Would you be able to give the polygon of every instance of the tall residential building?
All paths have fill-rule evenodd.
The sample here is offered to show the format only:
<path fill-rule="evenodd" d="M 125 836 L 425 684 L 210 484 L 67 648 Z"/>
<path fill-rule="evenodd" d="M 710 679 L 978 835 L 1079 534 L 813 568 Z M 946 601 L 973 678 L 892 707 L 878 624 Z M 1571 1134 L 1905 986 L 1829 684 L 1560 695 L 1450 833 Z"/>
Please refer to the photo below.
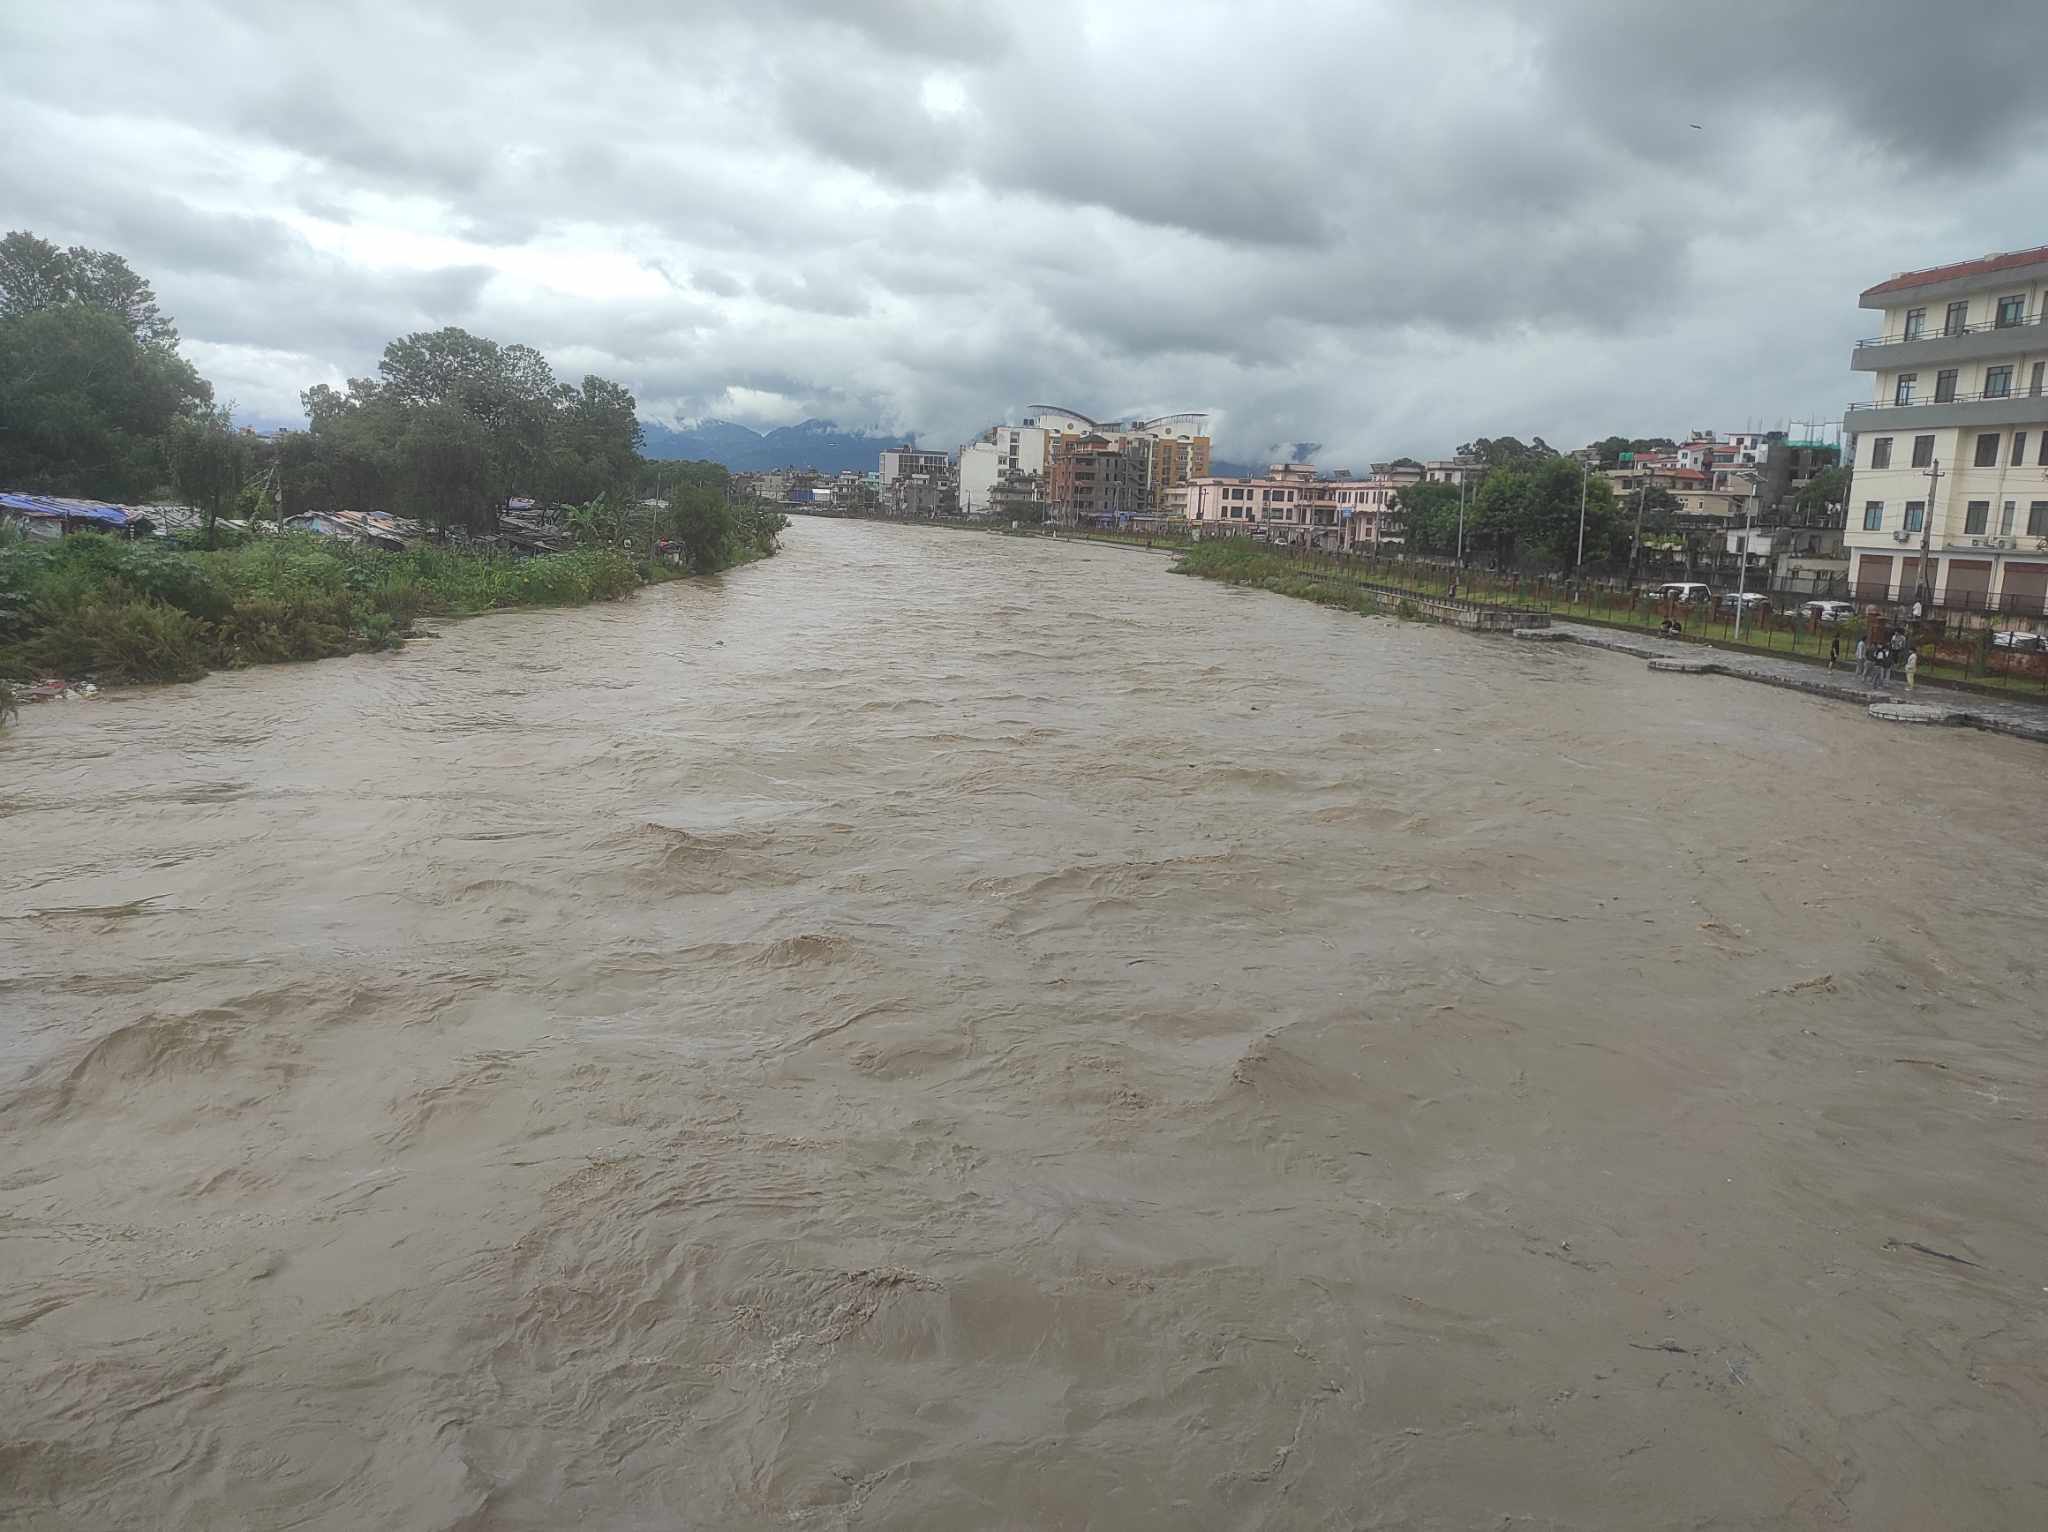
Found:
<path fill-rule="evenodd" d="M 1880 312 L 1879 333 L 1856 346 L 1851 368 L 1874 375 L 1873 399 L 1850 407 L 1843 423 L 1851 438 L 1854 474 L 1845 535 L 1857 600 L 1913 602 L 1925 588 L 1942 608 L 1972 610 L 1988 607 L 2039 617 L 2048 603 L 2048 388 L 2048 245 L 1897 275 L 1864 291 L 1859 306 Z M 1920 566 L 1923 541 L 1928 549 L 1924 586 Z"/>
<path fill-rule="evenodd" d="M 975 515 L 991 511 L 994 489 L 1007 480 L 1045 474 L 1048 461 L 1048 432 L 1042 428 L 995 426 L 977 440 L 962 447 L 959 454 L 960 498 L 962 514 Z"/>
<path fill-rule="evenodd" d="M 1132 507 L 1132 513 L 1160 512 L 1179 497 L 1171 493 L 1193 478 L 1208 474 L 1212 446 L 1207 431 L 1205 413 L 1185 412 L 1126 422 L 1100 422 L 1060 406 L 1032 404 L 1023 419 L 1023 427 L 1040 429 L 1048 433 L 1050 457 L 1056 461 L 1065 444 L 1096 435 L 1121 446 L 1138 448 L 1144 458 L 1143 477 L 1145 504 Z"/>
<path fill-rule="evenodd" d="M 1071 525 L 1109 525 L 1150 511 L 1148 484 L 1149 444 L 1141 440 L 1115 440 L 1098 432 L 1079 436 L 1062 435 L 1058 440 L 1051 467 L 1049 502 L 1056 517 Z"/>
<path fill-rule="evenodd" d="M 906 446 L 901 448 L 885 450 L 880 455 L 880 477 L 884 488 L 899 480 L 919 476 L 936 478 L 944 476 L 949 466 L 948 453 L 925 451 Z"/>

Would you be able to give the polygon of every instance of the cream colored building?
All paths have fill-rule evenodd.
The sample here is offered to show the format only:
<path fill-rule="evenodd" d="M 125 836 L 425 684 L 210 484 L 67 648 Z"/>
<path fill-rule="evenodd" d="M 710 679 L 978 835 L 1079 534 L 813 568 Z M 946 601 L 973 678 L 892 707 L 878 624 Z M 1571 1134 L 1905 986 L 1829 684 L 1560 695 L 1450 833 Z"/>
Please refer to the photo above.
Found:
<path fill-rule="evenodd" d="M 1843 424 L 1852 437 L 1854 479 L 1844 535 L 1857 600 L 1911 603 L 1920 592 L 1922 539 L 1929 543 L 1927 583 L 1937 606 L 1953 611 L 1988 609 L 2039 620 L 2048 597 L 2048 322 L 2048 246 L 1905 273 L 1865 290 L 1859 303 L 1878 314 L 1877 334 L 1857 345 L 1851 367 L 1872 375 L 1872 399 L 1850 407 Z"/>
<path fill-rule="evenodd" d="M 975 516 L 989 512 L 996 487 L 1007 480 L 1046 475 L 1048 464 L 1048 433 L 1043 428 L 995 426 L 977 440 L 962 447 L 958 455 L 961 513 Z"/>

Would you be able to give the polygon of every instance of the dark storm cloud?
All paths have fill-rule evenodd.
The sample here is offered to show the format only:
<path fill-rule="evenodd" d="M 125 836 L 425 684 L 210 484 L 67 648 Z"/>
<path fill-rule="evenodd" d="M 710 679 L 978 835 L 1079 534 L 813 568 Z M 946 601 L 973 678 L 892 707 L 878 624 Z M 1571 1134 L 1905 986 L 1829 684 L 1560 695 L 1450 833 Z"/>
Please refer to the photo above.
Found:
<path fill-rule="evenodd" d="M 2048 164 L 2035 66 L 2048 52 L 2048 6 L 1730 1 L 1719 6 L 1470 0 L 1401 4 L 1045 0 L 1029 10 L 928 0 L 604 0 L 568 10 L 551 0 L 354 0 L 319 8 L 88 2 L 0 9 L 5 222 L 124 251 L 148 274 L 229 395 L 264 413 L 287 413 L 300 386 L 368 372 L 389 337 L 457 322 L 627 381 L 652 415 L 737 411 L 758 423 L 819 413 L 956 440 L 1006 411 L 1047 397 L 1107 415 L 1208 406 L 1232 456 L 1314 438 L 1338 461 L 1445 449 L 1476 434 L 1588 436 L 1770 422 L 1847 397 L 1857 290 L 1895 269 L 2042 239 L 2022 196 Z"/>
<path fill-rule="evenodd" d="M 1921 0 L 1860 0 L 1854 4 L 1785 4 L 1783 0 L 1723 0 L 1715 6 L 1631 6 L 1624 14 L 1602 0 L 1565 0 L 1548 6 L 1528 35 L 1560 92 L 1580 98 L 1591 114 L 1617 129 L 1662 118 L 1665 142 L 1682 146 L 1671 107 L 1678 106 L 1714 131 L 1739 130 L 1758 109 L 1839 122 L 1849 138 L 1875 145 L 1907 163 L 1922 164 L 1978 154 L 2048 119 L 2048 100 L 2039 89 L 2045 11 L 2028 0 L 1985 0 L 1934 7 Z"/>

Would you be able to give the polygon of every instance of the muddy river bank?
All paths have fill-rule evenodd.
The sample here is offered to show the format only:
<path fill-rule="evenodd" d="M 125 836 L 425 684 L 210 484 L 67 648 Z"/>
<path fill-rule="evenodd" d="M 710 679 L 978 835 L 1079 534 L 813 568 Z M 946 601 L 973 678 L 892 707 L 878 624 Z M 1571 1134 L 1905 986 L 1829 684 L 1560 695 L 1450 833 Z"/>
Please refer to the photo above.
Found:
<path fill-rule="evenodd" d="M 254 670 L 32 714 L 0 747 L 0 1520 L 23 1528 L 1702 1528 L 2017 1528 L 2048 1524 L 2048 1250 L 2043 759 L 2037 745 L 1886 726 L 1828 703 L 1571 646 L 1489 641 L 1186 579 L 1127 551 L 804 520 L 773 561 L 601 607 L 464 621 L 398 653 Z"/>

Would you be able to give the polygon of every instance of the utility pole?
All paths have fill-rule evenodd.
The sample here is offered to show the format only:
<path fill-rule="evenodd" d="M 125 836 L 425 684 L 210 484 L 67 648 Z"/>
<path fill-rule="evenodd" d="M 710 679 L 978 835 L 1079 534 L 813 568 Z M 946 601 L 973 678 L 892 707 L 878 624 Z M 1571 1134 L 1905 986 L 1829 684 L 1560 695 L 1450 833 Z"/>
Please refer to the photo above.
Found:
<path fill-rule="evenodd" d="M 1587 502 L 1587 493 L 1590 469 L 1588 460 L 1581 454 L 1582 474 L 1582 488 L 1579 518 L 1577 560 L 1576 567 L 1583 567 Z"/>
<path fill-rule="evenodd" d="M 1741 642 L 1742 621 L 1745 608 L 1747 562 L 1753 535 L 1754 514 L 1759 488 L 1756 476 L 1748 473 L 1749 493 L 1745 502 L 1745 530 L 1738 549 L 1738 586 L 1734 633 L 1734 642 Z"/>
<path fill-rule="evenodd" d="M 1931 534 L 1939 482 L 1942 472 L 1939 459 L 1934 459 L 1926 473 L 1930 483 L 1928 499 L 1923 511 L 1922 543 L 1915 598 L 1921 616 L 1932 608 L 1933 592 L 1930 569 L 1931 563 Z"/>
<path fill-rule="evenodd" d="M 1645 472 L 1639 485 L 1637 510 L 1634 522 L 1628 583 L 1632 590 L 1638 579 L 1641 525 L 1644 512 L 1649 475 Z"/>
<path fill-rule="evenodd" d="M 1465 510 L 1465 473 L 1459 469 L 1459 491 L 1460 497 L 1457 536 L 1456 567 L 1462 571 Z"/>

